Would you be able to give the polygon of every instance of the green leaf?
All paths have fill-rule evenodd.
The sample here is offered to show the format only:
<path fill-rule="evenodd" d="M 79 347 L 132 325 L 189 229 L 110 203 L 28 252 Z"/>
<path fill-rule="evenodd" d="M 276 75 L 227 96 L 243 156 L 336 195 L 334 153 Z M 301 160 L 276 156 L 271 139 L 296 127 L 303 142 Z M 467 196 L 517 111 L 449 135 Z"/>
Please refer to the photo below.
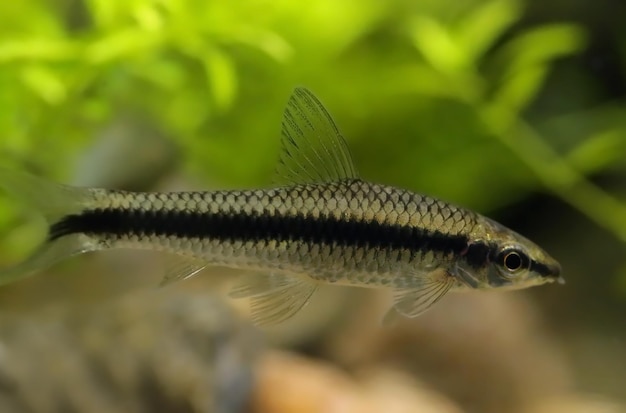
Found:
<path fill-rule="evenodd" d="M 53 105 L 59 104 L 66 98 L 67 92 L 66 86 L 60 78 L 51 70 L 44 66 L 36 66 L 34 65 L 23 68 L 21 72 L 21 78 L 25 85 L 38 95 L 43 100 L 47 103 Z"/>
<path fill-rule="evenodd" d="M 255 48 L 261 51 L 279 63 L 285 63 L 290 59 L 294 52 L 292 47 L 287 40 L 275 32 L 257 29 L 252 30 L 243 30 L 233 36 L 233 40 L 237 41 Z"/>
<path fill-rule="evenodd" d="M 126 23 L 125 15 L 129 15 L 130 9 L 127 5 L 130 1 L 126 4 L 118 1 L 104 0 L 86 0 L 86 5 L 93 20 L 98 28 L 106 28 Z"/>
<path fill-rule="evenodd" d="M 85 52 L 85 56 L 90 63 L 99 64 L 130 57 L 134 57 L 139 54 L 152 51 L 158 47 L 162 40 L 161 35 L 157 32 L 147 31 L 130 27 L 105 36 L 89 45 Z"/>
<path fill-rule="evenodd" d="M 162 29 L 164 24 L 164 20 L 163 17 L 153 2 L 144 2 L 137 5 L 133 11 L 135 19 L 141 28 L 147 31 L 154 31 Z"/>
<path fill-rule="evenodd" d="M 465 71 L 467 67 L 466 57 L 448 29 L 432 18 L 425 16 L 418 16 L 413 19 L 409 27 L 410 35 L 414 45 L 421 53 L 427 62 L 435 69 L 443 73 L 450 74 L 454 74 Z"/>
<path fill-rule="evenodd" d="M 624 155 L 626 152 L 626 131 L 617 129 L 600 133 L 585 140 L 567 155 L 567 160 L 582 173 L 591 174 L 604 169 L 620 161 L 624 161 Z"/>
<path fill-rule="evenodd" d="M 493 98 L 492 103 L 496 105 L 501 105 L 507 108 L 510 112 L 518 113 L 524 109 L 538 93 L 545 80 L 548 70 L 547 65 L 535 65 L 524 70 L 513 73 L 507 78 L 495 93 Z"/>
<path fill-rule="evenodd" d="M 545 63 L 562 57 L 571 55 L 582 50 L 586 43 L 586 32 L 577 25 L 569 24 L 551 24 L 532 29 L 516 37 L 502 48 L 502 52 L 497 58 L 501 66 L 505 68 L 505 76 L 523 70 L 527 67 Z"/>
<path fill-rule="evenodd" d="M 560 57 L 570 55 L 580 50 L 584 44 L 584 32 L 575 25 L 563 24 L 554 24 L 532 29 L 516 37 L 505 45 L 495 58 L 496 65 L 500 67 L 500 73 L 499 87 L 494 93 L 491 104 L 502 105 L 512 116 L 524 109 L 539 92 L 547 74 L 550 62 Z"/>
<path fill-rule="evenodd" d="M 190 71 L 185 66 L 180 60 L 171 58 L 163 58 L 156 55 L 154 59 L 150 59 L 138 66 L 132 73 L 138 78 L 144 79 L 152 83 L 155 87 L 165 89 L 170 93 L 176 93 L 185 87 L 185 83 L 191 75 Z"/>
<path fill-rule="evenodd" d="M 0 44 L 0 63 L 12 62 L 22 60 L 26 60 L 30 59 L 55 61 L 67 59 L 72 57 L 78 52 L 75 44 L 69 41 L 63 40 L 34 38 L 33 39 L 13 40 L 3 40 Z"/>
<path fill-rule="evenodd" d="M 208 84 L 210 86 L 217 109 L 224 111 L 228 110 L 231 106 L 235 98 L 237 87 L 237 82 L 234 64 L 231 58 L 222 51 L 216 48 L 213 48 L 208 50 L 203 61 Z"/>
<path fill-rule="evenodd" d="M 487 50 L 495 44 L 505 30 L 507 30 L 512 24 L 520 19 L 522 13 L 520 4 L 518 0 L 494 0 L 480 4 L 461 21 L 455 33 L 455 36 L 465 54 L 468 61 L 478 62 Z"/>

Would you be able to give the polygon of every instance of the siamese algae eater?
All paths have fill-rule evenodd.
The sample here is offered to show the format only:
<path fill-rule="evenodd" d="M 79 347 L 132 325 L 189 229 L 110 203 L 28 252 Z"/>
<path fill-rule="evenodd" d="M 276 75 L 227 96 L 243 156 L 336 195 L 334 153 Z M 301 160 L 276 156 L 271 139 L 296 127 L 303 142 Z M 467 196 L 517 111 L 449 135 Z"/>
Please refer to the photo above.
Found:
<path fill-rule="evenodd" d="M 0 284 L 20 279 L 67 257 L 85 252 L 115 248 L 147 249 L 170 252 L 178 256 L 176 269 L 166 272 L 165 283 L 190 277 L 209 265 L 224 266 L 252 271 L 230 294 L 234 297 L 251 297 L 254 320 L 258 323 L 276 323 L 291 317 L 308 302 L 320 284 L 330 284 L 393 289 L 394 304 L 386 316 L 400 315 L 414 317 L 425 311 L 449 291 L 475 289 L 516 289 L 562 280 L 558 263 L 539 247 L 524 237 L 479 214 L 430 197 L 394 187 L 371 183 L 360 179 L 345 142 L 328 112 L 309 90 L 297 87 L 287 103 L 282 122 L 282 149 L 276 172 L 277 185 L 273 188 L 198 192 L 147 193 L 56 185 L 16 171 L 0 170 L 0 186 L 38 208 L 50 223 L 47 239 L 28 260 L 0 273 Z"/>

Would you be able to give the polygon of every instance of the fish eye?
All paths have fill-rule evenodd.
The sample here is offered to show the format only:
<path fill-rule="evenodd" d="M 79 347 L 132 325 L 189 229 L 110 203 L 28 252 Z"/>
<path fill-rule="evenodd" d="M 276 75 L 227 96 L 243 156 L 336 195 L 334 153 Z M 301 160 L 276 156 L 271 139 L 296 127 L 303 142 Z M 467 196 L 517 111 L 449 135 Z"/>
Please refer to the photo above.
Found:
<path fill-rule="evenodd" d="M 514 249 L 509 248 L 505 248 L 499 253 L 498 257 L 498 261 L 504 269 L 505 268 L 510 275 L 513 275 L 526 268 L 528 268 L 529 260 L 526 254 L 521 251 Z"/>

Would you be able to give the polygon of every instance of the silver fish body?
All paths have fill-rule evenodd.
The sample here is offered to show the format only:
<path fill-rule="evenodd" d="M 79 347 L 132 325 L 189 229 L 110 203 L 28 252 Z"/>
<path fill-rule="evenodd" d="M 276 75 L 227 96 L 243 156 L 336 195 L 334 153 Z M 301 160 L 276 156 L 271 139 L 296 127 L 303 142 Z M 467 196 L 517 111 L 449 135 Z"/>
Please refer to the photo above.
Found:
<path fill-rule="evenodd" d="M 477 214 L 434 199 L 407 191 L 357 180 L 324 184 L 311 184 L 262 190 L 162 193 L 137 193 L 101 190 L 95 193 L 97 207 L 65 218 L 50 229 L 51 240 L 78 233 L 89 238 L 99 248 L 156 249 L 196 257 L 210 264 L 264 271 L 278 271 L 308 276 L 317 281 L 360 286 L 409 287 L 416 271 L 426 271 L 442 267 L 450 270 L 477 229 Z"/>
<path fill-rule="evenodd" d="M 270 189 L 160 193 L 138 193 L 99 189 L 83 189 L 50 185 L 32 178 L 6 173 L 0 175 L 7 187 L 18 193 L 21 187 L 37 188 L 47 199 L 38 206 L 47 213 L 50 224 L 48 240 L 30 260 L 0 276 L 0 282 L 6 282 L 46 266 L 64 257 L 82 252 L 112 248 L 153 249 L 177 254 L 184 263 L 176 272 L 167 275 L 167 282 L 189 277 L 209 265 L 219 265 L 256 271 L 257 275 L 236 287 L 232 295 L 236 297 L 253 296 L 254 318 L 259 323 L 279 322 L 292 316 L 311 298 L 320 283 L 393 288 L 395 301 L 392 312 L 412 317 L 422 313 L 450 290 L 489 288 L 519 288 L 560 279 L 560 266 L 549 255 L 524 237 L 476 213 L 433 198 L 393 187 L 369 183 L 359 178 L 344 141 L 329 115 L 313 95 L 305 89 L 297 89 L 288 105 L 283 122 L 283 150 L 277 172 L 280 185 Z"/>

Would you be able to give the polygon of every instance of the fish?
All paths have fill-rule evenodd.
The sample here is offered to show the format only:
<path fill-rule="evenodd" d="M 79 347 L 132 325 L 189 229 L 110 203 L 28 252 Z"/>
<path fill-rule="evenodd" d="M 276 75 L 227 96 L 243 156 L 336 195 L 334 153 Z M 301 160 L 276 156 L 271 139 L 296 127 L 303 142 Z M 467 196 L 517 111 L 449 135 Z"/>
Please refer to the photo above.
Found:
<path fill-rule="evenodd" d="M 48 224 L 47 238 L 29 258 L 13 267 L 0 272 L 0 285 L 24 278 L 71 256 L 93 251 L 122 248 L 164 251 L 176 257 L 176 265 L 164 272 L 163 285 L 189 278 L 210 265 L 247 270 L 231 291 L 231 298 L 251 298 L 252 320 L 259 325 L 280 323 L 301 311 L 322 284 L 391 289 L 394 301 L 383 320 L 392 320 L 400 316 L 414 318 L 430 308 L 450 291 L 502 289 L 519 289 L 555 281 L 563 283 L 560 264 L 532 241 L 479 213 L 413 191 L 363 180 L 358 173 L 346 142 L 329 113 L 315 95 L 306 88 L 297 87 L 289 98 L 282 119 L 281 150 L 276 169 L 274 185 L 261 189 L 178 192 L 135 192 L 98 188 L 82 188 L 52 183 L 23 172 L 0 169 L 0 187 L 20 198 L 42 213 Z"/>

